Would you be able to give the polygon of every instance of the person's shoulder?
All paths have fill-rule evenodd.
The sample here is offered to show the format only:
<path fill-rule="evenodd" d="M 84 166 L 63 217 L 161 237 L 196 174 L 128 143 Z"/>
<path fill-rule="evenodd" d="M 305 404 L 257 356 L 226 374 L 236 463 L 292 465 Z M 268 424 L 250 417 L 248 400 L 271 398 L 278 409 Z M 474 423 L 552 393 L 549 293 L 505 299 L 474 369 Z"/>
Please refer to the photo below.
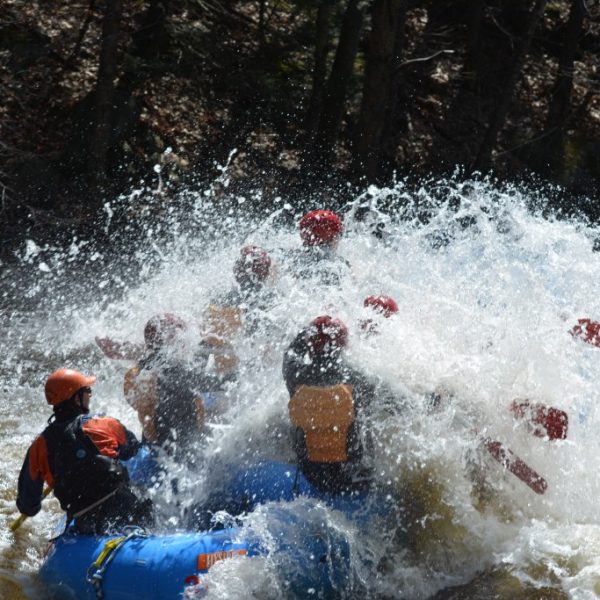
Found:
<path fill-rule="evenodd" d="M 48 426 L 40 433 L 34 438 L 30 445 L 30 450 L 39 448 L 40 446 L 44 446 L 46 445 L 46 441 L 44 435 L 49 426 Z"/>
<path fill-rule="evenodd" d="M 345 360 L 341 360 L 339 366 L 339 370 L 342 375 L 347 383 L 358 384 L 362 386 L 373 386 L 375 385 L 367 374 L 346 362 Z"/>
<path fill-rule="evenodd" d="M 307 336 L 307 332 L 305 328 L 294 337 L 290 343 L 287 348 L 286 354 L 304 354 L 308 349 Z"/>
<path fill-rule="evenodd" d="M 110 427 L 119 426 L 124 427 L 122 423 L 116 418 L 111 416 L 104 413 L 94 413 L 82 416 L 82 426 L 90 425 L 91 426 L 98 425 L 102 426 L 106 425 Z"/>

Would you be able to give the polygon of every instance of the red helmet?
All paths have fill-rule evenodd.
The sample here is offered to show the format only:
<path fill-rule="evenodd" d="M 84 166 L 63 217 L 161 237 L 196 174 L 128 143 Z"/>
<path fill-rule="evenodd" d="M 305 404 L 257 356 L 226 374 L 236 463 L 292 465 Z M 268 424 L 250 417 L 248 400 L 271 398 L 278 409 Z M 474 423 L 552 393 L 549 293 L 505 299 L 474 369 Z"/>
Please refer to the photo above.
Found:
<path fill-rule="evenodd" d="M 240 256 L 236 261 L 234 265 L 234 273 L 236 280 L 240 283 L 250 280 L 254 283 L 263 282 L 269 275 L 271 264 L 271 258 L 265 250 L 257 246 L 251 245 L 243 246 L 240 252 Z"/>
<path fill-rule="evenodd" d="M 156 315 L 149 319 L 146 324 L 144 330 L 144 337 L 147 348 L 156 349 L 173 342 L 178 331 L 182 331 L 187 328 L 187 324 L 179 317 L 171 313 L 165 313 L 160 315 Z"/>
<path fill-rule="evenodd" d="M 389 296 L 381 295 L 371 295 L 364 299 L 364 307 L 371 307 L 378 312 L 380 312 L 385 318 L 389 317 L 393 314 L 398 313 L 399 309 L 395 300 Z"/>
<path fill-rule="evenodd" d="M 312 246 L 317 246 L 330 243 L 341 236 L 343 229 L 342 221 L 338 215 L 329 210 L 314 210 L 304 215 L 299 223 L 301 237 L 305 245 Z"/>
<path fill-rule="evenodd" d="M 96 376 L 88 376 L 74 370 L 66 368 L 61 368 L 51 374 L 48 378 L 45 385 L 45 396 L 49 405 L 56 406 L 69 399 L 83 387 L 88 387 L 94 384 L 96 380 Z"/>
<path fill-rule="evenodd" d="M 309 329 L 308 341 L 315 353 L 321 353 L 326 347 L 335 348 L 342 348 L 347 344 L 348 338 L 348 330 L 344 323 L 340 320 L 327 315 L 317 317 L 311 321 Z"/>

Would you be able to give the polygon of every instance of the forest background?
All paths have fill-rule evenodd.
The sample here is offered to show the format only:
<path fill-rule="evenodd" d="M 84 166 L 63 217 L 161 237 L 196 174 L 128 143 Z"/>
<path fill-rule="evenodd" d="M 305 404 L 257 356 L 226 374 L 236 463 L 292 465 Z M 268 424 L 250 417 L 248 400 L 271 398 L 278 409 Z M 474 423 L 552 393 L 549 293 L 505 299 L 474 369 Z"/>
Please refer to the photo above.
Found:
<path fill-rule="evenodd" d="M 213 199 L 244 195 L 251 209 L 264 210 L 279 196 L 294 206 L 309 203 L 335 208 L 371 184 L 388 185 L 398 178 L 422 182 L 424 178 L 492 176 L 500 181 L 542 181 L 557 184 L 548 208 L 560 214 L 580 213 L 595 223 L 600 219 L 600 4 L 598 0 L 153 0 L 4 0 L 0 6 L 0 233 L 3 251 L 0 258 L 7 261 L 26 233 L 42 241 L 92 232 L 107 201 L 143 187 L 149 194 L 131 195 L 120 219 L 131 223 L 152 197 L 157 210 L 172 202 L 185 212 L 183 189 L 208 190 Z M 227 191 L 222 186 L 223 165 L 227 165 Z"/>

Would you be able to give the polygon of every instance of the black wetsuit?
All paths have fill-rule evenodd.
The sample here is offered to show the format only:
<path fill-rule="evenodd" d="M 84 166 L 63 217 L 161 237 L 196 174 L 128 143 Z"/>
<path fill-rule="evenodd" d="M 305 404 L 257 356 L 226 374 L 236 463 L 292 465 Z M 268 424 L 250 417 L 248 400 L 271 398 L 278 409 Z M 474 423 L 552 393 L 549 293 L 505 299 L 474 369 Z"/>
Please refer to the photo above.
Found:
<path fill-rule="evenodd" d="M 120 461 L 130 459 L 138 450 L 140 445 L 135 436 L 118 421 L 109 417 L 84 414 L 79 408 L 67 406 L 55 412 L 54 419 L 34 442 L 27 454 L 19 478 L 17 505 L 23 513 L 33 515 L 39 512 L 43 481 L 52 481 L 54 494 L 67 514 L 67 523 L 74 519 L 74 529 L 85 534 L 102 534 L 128 525 L 151 526 L 153 522 L 152 501 L 140 497 L 129 484 L 127 469 Z"/>
<path fill-rule="evenodd" d="M 140 371 L 148 370 L 156 374 L 156 388 L 158 400 L 154 418 L 157 441 L 176 456 L 180 457 L 185 456 L 191 460 L 195 452 L 188 452 L 194 443 L 200 439 L 201 431 L 198 426 L 196 400 L 204 393 L 222 391 L 227 382 L 234 378 L 232 374 L 223 375 L 209 370 L 209 362 L 212 349 L 203 341 L 189 364 L 178 358 L 165 353 L 154 353 L 139 361 Z"/>

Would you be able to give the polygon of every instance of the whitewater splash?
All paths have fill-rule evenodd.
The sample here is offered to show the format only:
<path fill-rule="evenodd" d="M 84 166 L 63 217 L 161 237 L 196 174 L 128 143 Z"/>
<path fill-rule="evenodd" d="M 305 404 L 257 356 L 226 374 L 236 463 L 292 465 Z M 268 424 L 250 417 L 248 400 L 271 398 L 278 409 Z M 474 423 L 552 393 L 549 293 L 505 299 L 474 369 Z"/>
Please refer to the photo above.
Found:
<path fill-rule="evenodd" d="M 241 209 L 255 198 L 216 198 L 210 193 L 189 193 L 163 205 L 138 193 L 109 205 L 100 228 L 116 242 L 113 248 L 75 239 L 66 249 L 39 246 L 34 239 L 24 241 L 19 264 L 3 277 L 1 430 L 5 467 L 0 478 L 0 597 L 44 597 L 34 577 L 60 512 L 53 498 L 13 536 L 6 527 L 16 515 L 14 503 L 17 476 L 26 448 L 50 415 L 41 393 L 46 376 L 64 364 L 98 375 L 92 410 L 111 413 L 139 434 L 138 418 L 122 397 L 123 375 L 132 363 L 105 358 L 94 342 L 95 335 L 141 343 L 144 322 L 155 313 L 167 311 L 180 315 L 200 333 L 209 302 L 233 286 L 232 266 L 242 244 L 253 243 L 269 250 L 277 267 L 270 283 L 277 300 L 266 316 L 270 324 L 237 348 L 243 367 L 233 404 L 224 419 L 213 426 L 204 450 L 208 468 L 190 478 L 180 471 L 180 497 L 162 489 L 157 499 L 168 525 L 180 527 L 180 508 L 206 495 L 224 464 L 261 457 L 293 460 L 287 435 L 287 395 L 281 374 L 282 353 L 295 334 L 315 316 L 328 313 L 343 319 L 350 329 L 349 361 L 395 390 L 403 409 L 399 416 L 385 413 L 373 425 L 379 478 L 407 496 L 413 515 L 406 544 L 397 547 L 383 531 L 360 532 L 321 505 L 328 527 L 349 541 L 352 560 L 347 596 L 366 587 L 372 597 L 427 598 L 451 586 L 466 585 L 470 597 L 537 598 L 542 588 L 552 597 L 594 598 L 600 595 L 600 530 L 597 517 L 599 450 L 596 374 L 600 372 L 600 350 L 573 339 L 567 332 L 580 316 L 600 319 L 600 267 L 593 247 L 598 230 L 580 221 L 542 218 L 526 188 L 499 190 L 490 183 L 449 180 L 412 189 L 402 182 L 390 189 L 371 189 L 344 209 L 345 234 L 338 251 L 352 264 L 352 275 L 339 286 L 317 289 L 286 269 L 286 254 L 301 244 L 295 225 L 300 216 L 280 199 L 274 212 L 251 216 Z M 224 561 L 212 567 L 198 594 L 210 598 L 286 598 L 290 593 L 278 575 L 284 556 Z M 522 423 L 515 422 L 508 407 L 513 399 L 525 397 L 567 410 L 571 419 L 566 441 L 550 441 L 533 436 Z M 473 428 L 503 442 L 548 480 L 548 492 L 538 496 L 481 450 Z M 285 511 L 304 515 L 304 502 L 283 507 L 266 505 L 245 518 L 243 525 L 266 540 L 286 526 Z M 358 323 L 366 317 L 363 300 L 369 294 L 391 294 L 401 310 L 381 324 L 378 336 L 365 338 Z M 131 208 L 132 216 L 143 223 L 132 244 L 125 232 L 112 231 L 114 214 Z M 425 412 L 427 395 L 440 384 L 454 393 L 451 400 L 435 414 Z"/>

